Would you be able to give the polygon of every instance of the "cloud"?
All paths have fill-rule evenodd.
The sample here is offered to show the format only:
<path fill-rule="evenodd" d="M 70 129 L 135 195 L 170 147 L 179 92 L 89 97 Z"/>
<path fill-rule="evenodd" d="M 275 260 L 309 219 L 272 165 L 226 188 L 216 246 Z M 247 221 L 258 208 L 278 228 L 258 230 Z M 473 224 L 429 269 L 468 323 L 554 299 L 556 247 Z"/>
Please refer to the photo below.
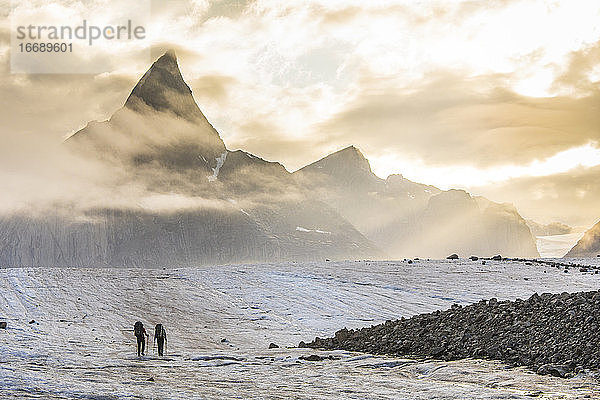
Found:
<path fill-rule="evenodd" d="M 81 208 L 102 207 L 108 204 L 124 204 L 144 190 L 139 183 L 123 184 L 123 171 L 113 166 L 107 165 L 93 159 L 79 157 L 68 152 L 66 147 L 42 134 L 34 133 L 28 134 L 4 132 L 0 137 L 0 189 L 3 195 L 0 201 L 0 213 L 25 212 L 35 216 L 42 215 L 50 211 L 76 214 Z"/>
<path fill-rule="evenodd" d="M 323 124 L 322 132 L 333 140 L 348 140 L 364 148 L 368 154 L 376 156 L 389 152 L 433 166 L 471 165 L 477 167 L 488 167 L 496 165 L 517 165 L 547 158 L 561 151 L 600 140 L 600 116 L 595 110 L 600 98 L 600 91 L 581 98 L 558 97 L 546 98 L 529 98 L 504 89 L 500 85 L 504 76 L 486 76 L 467 79 L 463 75 L 439 72 L 429 76 L 428 82 L 416 88 L 399 89 L 393 80 L 365 80 L 354 101 L 342 112 Z"/>
<path fill-rule="evenodd" d="M 168 213 L 174 213 L 187 210 L 212 209 L 221 210 L 225 208 L 229 208 L 230 204 L 226 200 L 211 199 L 195 196 L 188 196 L 177 193 L 162 193 L 158 194 L 153 194 L 143 197 L 141 197 L 138 203 L 141 209 L 153 212 Z"/>
<path fill-rule="evenodd" d="M 201 76 L 187 83 L 193 87 L 195 96 L 205 102 L 213 102 L 223 104 L 223 102 L 231 92 L 233 88 L 237 83 L 237 81 L 234 77 L 215 74 L 213 75 L 207 75 Z"/>
<path fill-rule="evenodd" d="M 238 213 L 240 208 L 251 210 L 269 203 L 298 202 L 302 194 L 293 184 L 289 175 L 282 166 L 267 164 L 247 165 L 226 164 L 230 178 L 222 170 L 217 181 L 209 182 L 210 169 L 199 160 L 195 146 L 204 136 L 206 127 L 199 125 L 191 126 L 189 122 L 169 113 L 157 112 L 153 114 L 147 110 L 143 116 L 123 108 L 118 112 L 113 124 L 101 123 L 91 124 L 81 142 L 69 140 L 63 144 L 37 132 L 27 134 L 6 132 L 0 136 L 0 192 L 4 193 L 0 200 L 0 216 L 11 214 L 25 214 L 32 217 L 56 215 L 77 219 L 86 219 L 96 211 L 106 209 L 143 211 L 161 214 L 195 210 L 217 210 Z M 196 159 L 195 167 L 188 165 L 190 154 Z M 183 162 L 185 167 L 171 168 L 173 162 Z M 252 159 L 248 155 L 241 154 L 242 159 Z"/>
<path fill-rule="evenodd" d="M 558 76 L 554 83 L 555 90 L 560 91 L 566 91 L 570 93 L 590 95 L 591 93 L 598 92 L 600 88 L 600 41 L 599 41 L 576 51 L 570 53 L 567 66 L 564 72 Z"/>
<path fill-rule="evenodd" d="M 588 228 L 597 222 L 600 217 L 600 205 L 597 200 L 600 196 L 600 166 L 589 168 L 581 167 L 567 172 L 539 177 L 523 177 L 511 179 L 505 182 L 478 188 L 472 188 L 473 192 L 480 194 L 498 201 L 510 202 L 516 205 L 520 213 L 526 218 L 530 218 L 543 223 L 558 221 L 574 226 L 583 226 Z"/>

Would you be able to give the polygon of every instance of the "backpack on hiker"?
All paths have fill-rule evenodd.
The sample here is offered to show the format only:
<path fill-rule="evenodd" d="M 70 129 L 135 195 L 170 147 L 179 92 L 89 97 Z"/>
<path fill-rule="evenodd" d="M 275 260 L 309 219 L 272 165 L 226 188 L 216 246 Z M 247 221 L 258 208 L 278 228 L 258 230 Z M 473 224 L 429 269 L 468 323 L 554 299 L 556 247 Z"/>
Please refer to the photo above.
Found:
<path fill-rule="evenodd" d="M 138 321 L 134 323 L 134 333 L 136 337 L 143 337 L 144 330 L 142 322 Z"/>
<path fill-rule="evenodd" d="M 163 328 L 162 324 L 157 324 L 155 327 L 155 333 L 154 335 L 155 339 L 164 339 L 166 335 L 166 333 L 164 327 Z"/>
<path fill-rule="evenodd" d="M 159 345 L 158 346 L 158 352 L 159 356 L 163 356 L 164 354 L 164 349 L 167 341 L 166 332 L 162 324 L 158 323 L 160 324 L 156 324 L 155 328 L 154 337 L 154 343 Z"/>

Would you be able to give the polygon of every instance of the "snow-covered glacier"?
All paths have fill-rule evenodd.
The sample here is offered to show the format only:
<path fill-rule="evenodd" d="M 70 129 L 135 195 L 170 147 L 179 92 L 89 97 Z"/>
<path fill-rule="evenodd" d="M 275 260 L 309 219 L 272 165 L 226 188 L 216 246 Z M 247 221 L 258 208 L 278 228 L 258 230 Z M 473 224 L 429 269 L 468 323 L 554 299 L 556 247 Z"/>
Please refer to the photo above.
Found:
<path fill-rule="evenodd" d="M 7 330 L 0 329 L 0 397 L 20 399 L 102 399 L 343 398 L 462 399 L 595 398 L 600 387 L 595 377 L 587 373 L 568 380 L 537 375 L 523 368 L 509 368 L 498 362 L 471 360 L 452 362 L 402 359 L 344 352 L 322 352 L 321 356 L 332 356 L 320 361 L 305 361 L 299 357 L 314 354 L 315 350 L 295 348 L 299 341 L 330 335 L 342 327 L 354 328 L 448 307 L 453 303 L 468 304 L 484 298 L 513 299 L 543 292 L 598 290 L 600 275 L 513 262 L 429 261 L 417 260 L 410 264 L 406 261 L 361 261 L 155 268 L 0 268 L 0 321 L 7 321 Z M 158 358 L 152 345 L 144 358 L 136 357 L 132 323 L 141 319 L 150 333 L 155 323 L 163 323 L 168 333 L 167 354 Z M 269 349 L 269 343 L 275 343 L 281 347 Z"/>

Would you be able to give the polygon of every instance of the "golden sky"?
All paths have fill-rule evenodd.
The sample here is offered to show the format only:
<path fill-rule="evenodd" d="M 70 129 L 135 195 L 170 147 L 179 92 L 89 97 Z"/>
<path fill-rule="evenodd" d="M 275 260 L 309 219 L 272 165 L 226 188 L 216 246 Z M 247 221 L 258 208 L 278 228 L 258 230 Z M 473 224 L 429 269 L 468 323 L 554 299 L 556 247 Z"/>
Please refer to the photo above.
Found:
<path fill-rule="evenodd" d="M 380 178 L 397 172 L 412 180 L 446 188 L 461 187 L 495 200 L 513 202 L 524 216 L 547 222 L 557 220 L 573 224 L 592 225 L 599 217 L 600 169 L 600 2 L 585 0 L 396 1 L 320 0 L 207 0 L 155 1 L 146 25 L 153 59 L 170 47 L 177 51 L 181 70 L 203 112 L 216 127 L 230 149 L 241 148 L 268 159 L 281 161 L 290 172 L 350 143 L 361 149 Z M 146 60 L 100 47 L 111 67 L 104 73 L 80 75 L 10 74 L 10 1 L 1 0 L 3 21 L 0 39 L 0 112 L 5 150 L 19 137 L 18 142 L 42 135 L 55 141 L 84 126 L 90 120 L 104 120 L 121 106 L 134 84 L 149 66 Z M 75 1 L 34 0 L 36 12 L 67 16 L 74 20 L 95 8 L 107 20 L 112 12 L 135 15 L 135 2 L 94 1 L 84 6 Z"/>

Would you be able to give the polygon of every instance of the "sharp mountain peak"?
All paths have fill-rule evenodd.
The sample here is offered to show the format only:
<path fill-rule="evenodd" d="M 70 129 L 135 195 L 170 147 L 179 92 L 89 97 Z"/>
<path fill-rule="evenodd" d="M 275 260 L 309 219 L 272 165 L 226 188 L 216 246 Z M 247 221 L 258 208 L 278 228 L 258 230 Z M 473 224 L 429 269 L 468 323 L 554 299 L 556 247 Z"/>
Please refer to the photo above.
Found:
<path fill-rule="evenodd" d="M 189 120 L 204 119 L 204 116 L 198 107 L 192 95 L 192 91 L 183 78 L 178 63 L 176 54 L 173 50 L 169 50 L 156 60 L 139 81 L 133 89 L 125 103 L 125 107 L 138 112 L 145 112 L 149 108 L 152 110 L 162 112 L 171 112 L 178 116 Z"/>
<path fill-rule="evenodd" d="M 336 169 L 340 168 L 347 169 L 357 168 L 367 172 L 372 173 L 369 162 L 358 148 L 353 145 L 349 146 L 330 154 L 317 161 L 301 169 L 312 169 L 316 168 L 321 169 Z"/>
<path fill-rule="evenodd" d="M 329 155 L 330 156 L 336 155 L 355 156 L 359 158 L 366 159 L 362 153 L 357 147 L 353 145 L 350 145 Z"/>
<path fill-rule="evenodd" d="M 337 186 L 356 187 L 374 187 L 384 182 L 372 172 L 369 161 L 364 156 L 359 149 L 351 145 L 328 155 L 323 158 L 308 165 L 297 171 L 298 175 L 315 174 L 319 176 L 326 177 L 331 180 L 330 184 Z"/>
<path fill-rule="evenodd" d="M 185 81 L 180 71 L 175 51 L 169 50 L 156 60 L 140 79 L 131 92 L 122 108 L 116 111 L 109 120 L 101 123 L 91 123 L 70 137 L 69 142 L 73 139 L 92 149 L 119 157 L 124 156 L 138 164 L 156 161 L 170 168 L 202 168 L 210 170 L 216 167 L 219 158 L 227 150 L 219 134 L 205 117 L 192 96 L 192 91 Z"/>

